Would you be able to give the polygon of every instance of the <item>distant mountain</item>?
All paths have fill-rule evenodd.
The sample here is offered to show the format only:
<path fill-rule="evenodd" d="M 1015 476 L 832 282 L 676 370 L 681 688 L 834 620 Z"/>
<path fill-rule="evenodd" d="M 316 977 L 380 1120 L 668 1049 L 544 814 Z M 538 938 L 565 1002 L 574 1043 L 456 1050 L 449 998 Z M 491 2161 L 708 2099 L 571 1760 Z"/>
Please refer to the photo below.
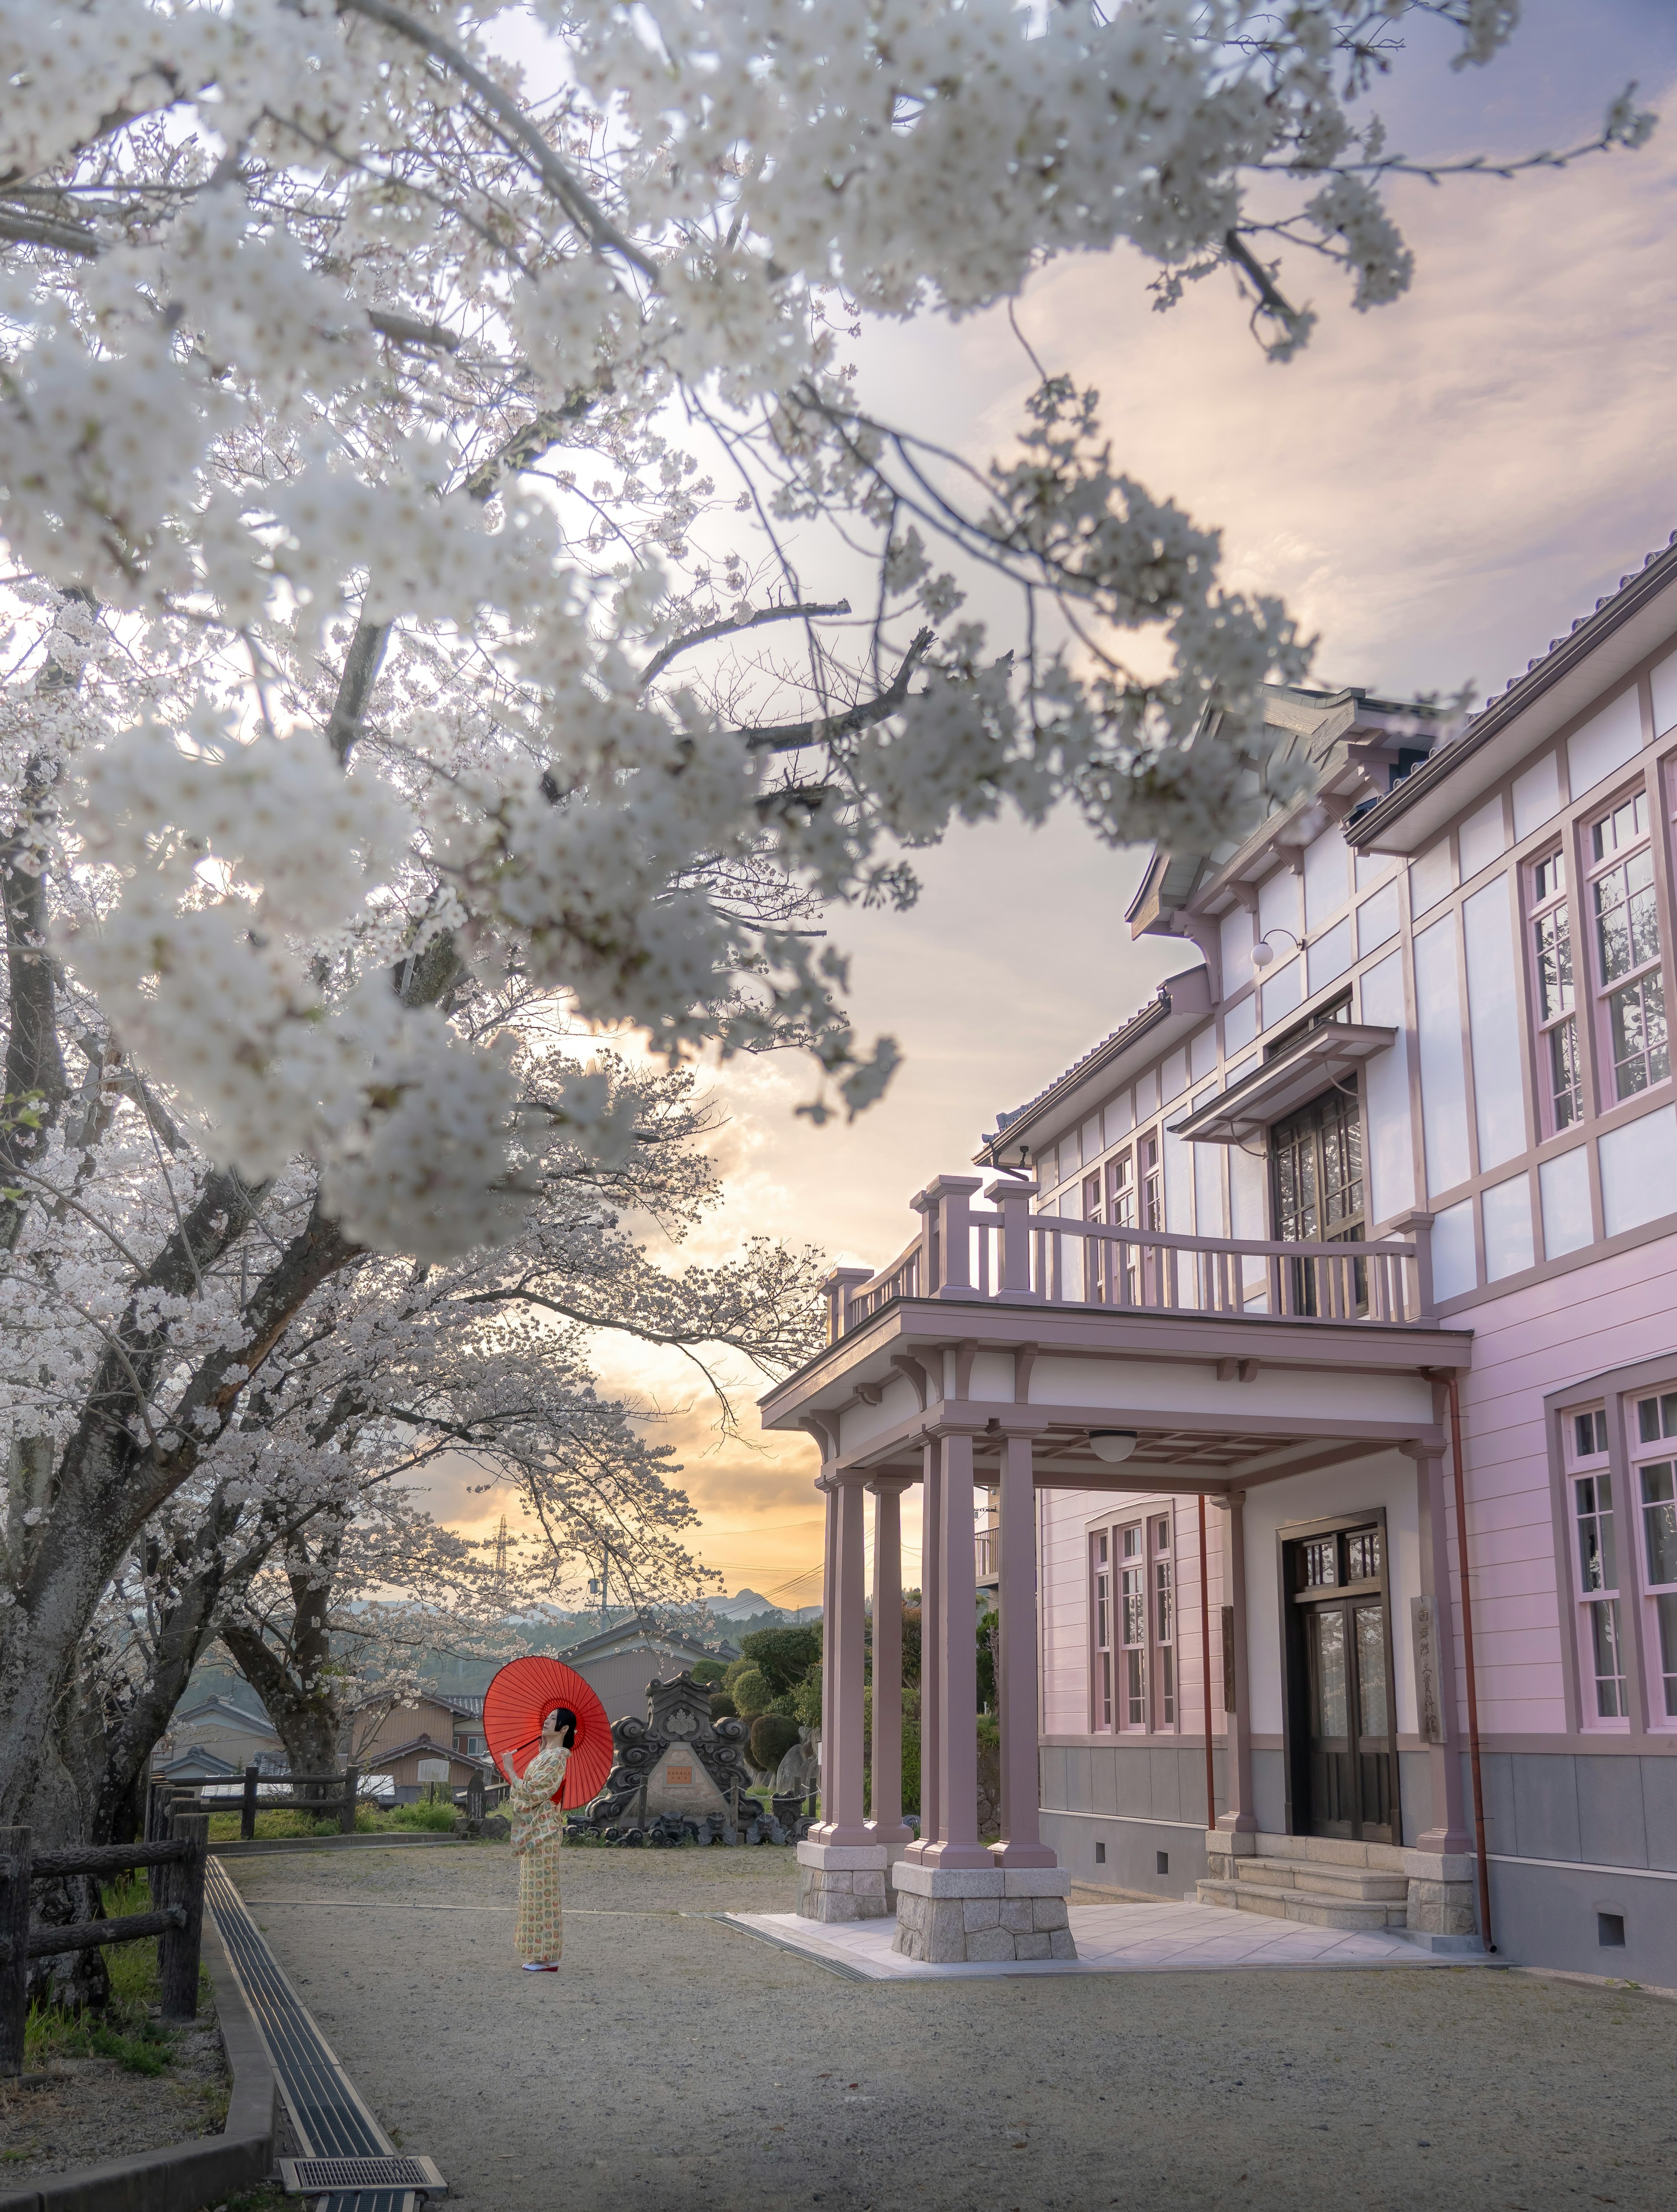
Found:
<path fill-rule="evenodd" d="M 775 1611 L 769 1600 L 746 1588 L 728 1599 L 709 1601 L 708 1609 L 714 1617 L 726 1620 L 738 1620 Z"/>

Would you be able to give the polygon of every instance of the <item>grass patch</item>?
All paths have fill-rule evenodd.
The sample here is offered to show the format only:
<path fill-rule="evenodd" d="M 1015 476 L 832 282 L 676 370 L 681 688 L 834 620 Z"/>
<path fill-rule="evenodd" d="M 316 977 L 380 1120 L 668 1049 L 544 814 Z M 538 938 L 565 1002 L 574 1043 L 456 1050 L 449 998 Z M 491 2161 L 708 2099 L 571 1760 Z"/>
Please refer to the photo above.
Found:
<path fill-rule="evenodd" d="M 99 2056 L 112 2060 L 125 2070 L 144 2075 L 161 2075 L 173 2061 L 174 2034 L 152 2017 L 161 1996 L 155 1937 L 106 1947 L 104 1952 L 112 1993 L 103 2014 L 75 2014 L 37 2003 L 30 2008 L 25 2029 L 25 2070 L 38 2070 L 50 2059 Z M 101 1887 L 106 1913 L 112 1917 L 150 1910 L 149 1884 L 137 1869 Z M 200 1970 L 200 1995 L 209 1994 L 208 1976 Z"/>
<path fill-rule="evenodd" d="M 361 1834 L 417 1831 L 451 1833 L 460 1808 L 447 1802 L 419 1802 L 382 1811 L 368 1803 L 357 1807 L 354 1832 Z M 337 1835 L 342 1832 L 337 1814 L 319 1820 L 297 1808 L 258 1809 L 254 1825 L 257 1840 L 302 1839 Z M 208 1832 L 210 1845 L 240 1839 L 241 1814 L 236 1810 L 211 1812 Z"/>
<path fill-rule="evenodd" d="M 257 1839 L 289 1839 L 337 1834 L 340 1831 L 337 1814 L 318 1818 L 296 1808 L 258 1809 L 254 1825 Z M 239 1840 L 240 1834 L 240 1813 L 237 1809 L 210 1813 L 208 1834 L 210 1844 Z M 362 1828 L 363 1814 L 358 1811 L 357 1829 Z"/>

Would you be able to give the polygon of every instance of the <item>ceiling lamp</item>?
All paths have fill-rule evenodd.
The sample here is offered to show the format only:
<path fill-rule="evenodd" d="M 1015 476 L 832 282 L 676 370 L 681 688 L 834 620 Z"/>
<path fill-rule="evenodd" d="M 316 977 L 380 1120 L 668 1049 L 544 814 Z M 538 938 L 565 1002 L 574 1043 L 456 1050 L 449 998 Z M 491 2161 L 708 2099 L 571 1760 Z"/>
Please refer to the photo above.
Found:
<path fill-rule="evenodd" d="M 1104 1463 L 1117 1464 L 1128 1459 L 1136 1449 L 1139 1438 L 1136 1431 L 1126 1430 L 1103 1430 L 1090 1431 L 1089 1445 L 1095 1456 Z"/>

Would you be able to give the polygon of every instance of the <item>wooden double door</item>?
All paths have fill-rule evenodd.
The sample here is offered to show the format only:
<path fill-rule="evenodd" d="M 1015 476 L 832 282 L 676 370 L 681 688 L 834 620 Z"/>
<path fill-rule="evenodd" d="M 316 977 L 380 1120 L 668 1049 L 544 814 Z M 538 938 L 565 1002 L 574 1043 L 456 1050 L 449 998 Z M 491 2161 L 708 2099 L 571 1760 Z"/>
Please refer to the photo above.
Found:
<path fill-rule="evenodd" d="M 1285 1620 L 1290 1818 L 1293 1832 L 1388 1844 L 1401 1841 L 1389 1600 L 1383 1515 L 1375 1519 L 1311 1527 L 1306 1533 L 1284 1537 L 1282 1558 Z"/>

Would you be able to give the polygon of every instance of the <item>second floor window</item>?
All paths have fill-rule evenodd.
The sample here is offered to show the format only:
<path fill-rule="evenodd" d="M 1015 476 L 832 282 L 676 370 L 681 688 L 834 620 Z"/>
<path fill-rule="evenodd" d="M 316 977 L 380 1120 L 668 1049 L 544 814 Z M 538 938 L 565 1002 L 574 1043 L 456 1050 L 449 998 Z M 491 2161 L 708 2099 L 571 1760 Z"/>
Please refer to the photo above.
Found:
<path fill-rule="evenodd" d="M 1669 1077 L 1670 1063 L 1658 912 L 1646 793 L 1638 792 L 1591 826 L 1589 903 L 1593 927 L 1601 1041 L 1612 1068 L 1612 1099 L 1624 1100 Z"/>
<path fill-rule="evenodd" d="M 1559 850 L 1534 864 L 1528 873 L 1529 924 L 1534 970 L 1534 1005 L 1538 1033 L 1539 1078 L 1547 1135 L 1573 1125 L 1582 1110 L 1574 992 L 1570 908 L 1565 895 L 1565 862 Z"/>

